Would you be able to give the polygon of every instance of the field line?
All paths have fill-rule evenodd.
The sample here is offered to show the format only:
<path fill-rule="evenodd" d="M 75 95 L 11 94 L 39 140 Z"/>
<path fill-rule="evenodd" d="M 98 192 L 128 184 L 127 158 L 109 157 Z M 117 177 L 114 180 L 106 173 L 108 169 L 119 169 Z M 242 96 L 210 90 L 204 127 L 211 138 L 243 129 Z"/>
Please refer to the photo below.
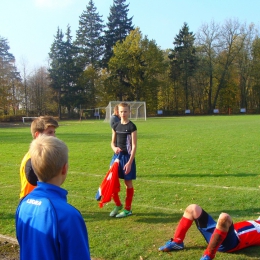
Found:
<path fill-rule="evenodd" d="M 169 180 L 161 181 L 148 179 L 141 177 L 137 177 L 137 182 L 152 183 L 158 184 L 177 185 L 189 186 L 196 187 L 213 188 L 226 190 L 228 189 L 235 190 L 254 191 L 259 191 L 260 189 L 260 187 L 255 187 L 235 186 L 221 186 L 217 185 L 201 184 L 197 184 L 190 182 L 179 182 L 181 181 L 176 182 Z M 73 171 L 75 172 L 71 172 L 71 174 L 77 174 L 89 176 L 94 177 L 99 177 L 101 182 L 103 177 L 105 176 L 105 172 L 103 175 L 99 174 L 92 174 L 84 172 L 77 172 Z"/>

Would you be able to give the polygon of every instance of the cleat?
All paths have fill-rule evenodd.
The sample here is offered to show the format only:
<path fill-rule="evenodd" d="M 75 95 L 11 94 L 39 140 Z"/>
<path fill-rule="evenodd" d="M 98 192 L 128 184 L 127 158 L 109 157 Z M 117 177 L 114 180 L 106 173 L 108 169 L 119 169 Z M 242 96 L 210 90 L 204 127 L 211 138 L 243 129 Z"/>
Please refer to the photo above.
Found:
<path fill-rule="evenodd" d="M 212 260 L 208 255 L 204 255 L 200 260 Z"/>
<path fill-rule="evenodd" d="M 111 211 L 109 216 L 111 217 L 115 217 L 122 208 L 122 204 L 121 206 L 115 206 L 113 210 Z"/>
<path fill-rule="evenodd" d="M 160 251 L 167 252 L 178 250 L 180 250 L 184 249 L 184 245 L 183 241 L 182 243 L 177 243 L 173 241 L 172 242 L 172 238 L 171 240 L 167 241 L 165 245 L 160 247 L 158 250 Z"/>
<path fill-rule="evenodd" d="M 124 209 L 123 211 L 116 215 L 116 218 L 122 218 L 132 215 L 132 211 L 129 211 Z"/>

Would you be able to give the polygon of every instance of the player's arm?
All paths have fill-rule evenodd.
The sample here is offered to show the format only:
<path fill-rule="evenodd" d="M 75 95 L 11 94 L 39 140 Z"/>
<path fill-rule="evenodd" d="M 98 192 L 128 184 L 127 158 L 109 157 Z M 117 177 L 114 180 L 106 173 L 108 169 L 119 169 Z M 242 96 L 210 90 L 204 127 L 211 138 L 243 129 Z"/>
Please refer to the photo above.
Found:
<path fill-rule="evenodd" d="M 119 154 L 121 151 L 121 149 L 120 148 L 116 146 L 116 131 L 112 129 L 112 134 L 111 147 L 115 154 Z"/>
<path fill-rule="evenodd" d="M 68 260 L 82 259 L 91 260 L 90 253 L 88 237 L 88 235 L 85 223 L 80 213 L 76 213 L 76 215 L 75 212 L 72 214 L 67 216 L 67 218 L 65 222 L 64 221 L 64 225 L 60 226 L 61 232 L 59 236 L 61 241 L 60 245 L 61 259 Z M 70 223 L 74 223 L 72 228 Z"/>
<path fill-rule="evenodd" d="M 135 157 L 137 146 L 137 131 L 135 131 L 131 133 L 132 143 L 132 148 L 130 157 L 128 162 L 126 163 L 124 167 L 125 173 L 126 174 L 128 174 L 131 170 L 131 166 L 133 161 Z"/>
<path fill-rule="evenodd" d="M 32 167 L 31 161 L 31 157 L 30 159 L 28 159 L 25 165 L 25 172 L 26 178 L 29 183 L 34 186 L 37 186 L 37 183 L 38 179 Z"/>

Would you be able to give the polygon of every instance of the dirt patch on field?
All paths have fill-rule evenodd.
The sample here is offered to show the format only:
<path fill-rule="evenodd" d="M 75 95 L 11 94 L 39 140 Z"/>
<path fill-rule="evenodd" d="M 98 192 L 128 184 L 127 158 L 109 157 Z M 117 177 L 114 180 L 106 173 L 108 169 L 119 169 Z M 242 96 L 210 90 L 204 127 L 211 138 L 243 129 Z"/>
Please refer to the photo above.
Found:
<path fill-rule="evenodd" d="M 3 260 L 18 260 L 20 259 L 19 254 L 19 245 L 11 243 L 7 241 L 0 241 L 0 259 Z"/>
<path fill-rule="evenodd" d="M 0 234 L 0 260 L 20 260 L 20 249 L 17 240 L 13 238 L 6 236 Z M 103 259 L 94 258 L 90 258 L 93 260 L 101 260 Z"/>

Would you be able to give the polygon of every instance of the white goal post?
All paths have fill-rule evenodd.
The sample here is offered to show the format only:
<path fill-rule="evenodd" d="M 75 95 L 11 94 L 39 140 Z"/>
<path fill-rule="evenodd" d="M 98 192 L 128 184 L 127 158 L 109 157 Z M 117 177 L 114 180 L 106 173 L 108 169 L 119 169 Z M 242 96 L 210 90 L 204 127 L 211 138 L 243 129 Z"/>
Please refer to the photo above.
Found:
<path fill-rule="evenodd" d="M 146 120 L 146 102 L 142 101 L 110 101 L 107 107 L 106 108 L 106 114 L 105 121 L 108 122 L 110 121 L 111 115 L 112 115 L 114 111 L 114 107 L 122 102 L 128 103 L 130 106 L 130 115 L 129 119 L 132 120 Z"/>
<path fill-rule="evenodd" d="M 85 119 L 88 117 L 92 118 L 92 117 L 100 120 L 101 118 L 101 113 L 103 118 L 103 115 L 105 115 L 106 109 L 106 107 L 97 107 L 99 108 L 87 109 L 80 109 L 80 120 Z"/>
<path fill-rule="evenodd" d="M 35 119 L 38 117 L 22 117 L 22 120 L 24 124 L 27 122 L 27 118 L 29 123 L 30 123 Z"/>

